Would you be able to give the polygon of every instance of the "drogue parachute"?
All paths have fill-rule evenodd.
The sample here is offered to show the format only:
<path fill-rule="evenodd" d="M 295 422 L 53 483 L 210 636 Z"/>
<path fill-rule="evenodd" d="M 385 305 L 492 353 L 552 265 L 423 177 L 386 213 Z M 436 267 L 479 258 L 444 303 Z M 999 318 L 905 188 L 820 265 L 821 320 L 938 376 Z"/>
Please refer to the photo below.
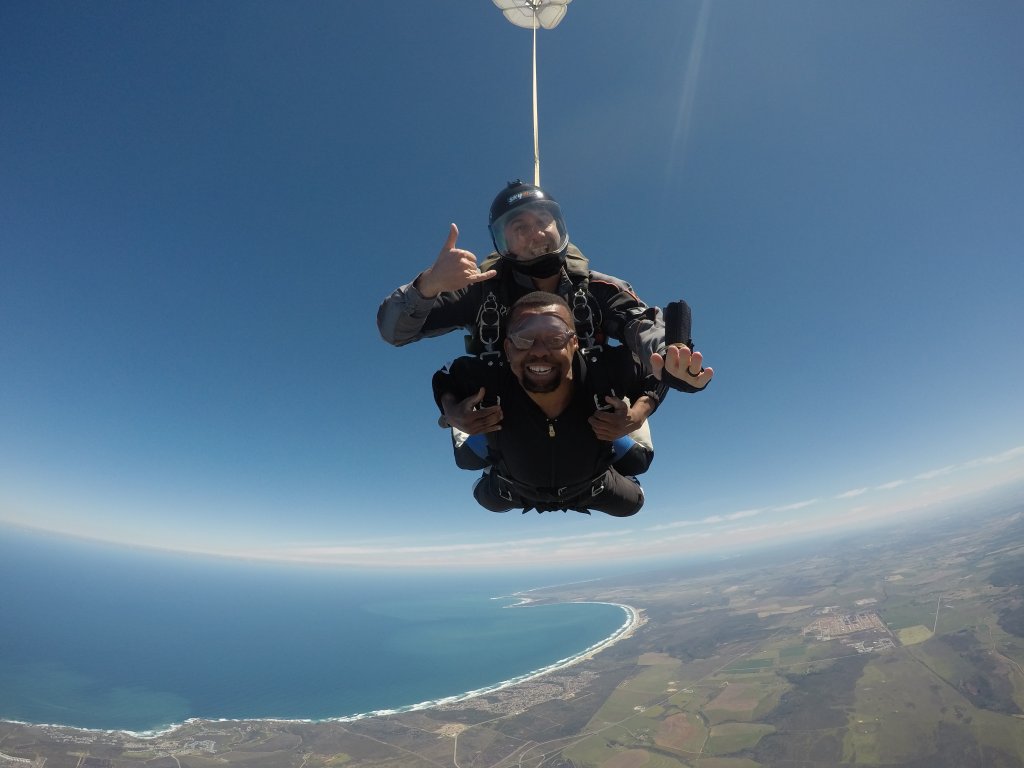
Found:
<path fill-rule="evenodd" d="M 493 0 L 494 4 L 502 11 L 506 19 L 513 24 L 533 31 L 533 121 L 534 143 L 534 184 L 540 187 L 539 134 L 537 84 L 537 52 L 536 32 L 538 28 L 551 29 L 557 26 L 565 15 L 570 0 Z"/>
<path fill-rule="evenodd" d="M 572 0 L 493 0 L 494 4 L 502 11 L 506 19 L 517 26 L 529 29 L 535 29 L 539 26 L 545 29 L 554 29 L 565 15 L 569 4 Z"/>

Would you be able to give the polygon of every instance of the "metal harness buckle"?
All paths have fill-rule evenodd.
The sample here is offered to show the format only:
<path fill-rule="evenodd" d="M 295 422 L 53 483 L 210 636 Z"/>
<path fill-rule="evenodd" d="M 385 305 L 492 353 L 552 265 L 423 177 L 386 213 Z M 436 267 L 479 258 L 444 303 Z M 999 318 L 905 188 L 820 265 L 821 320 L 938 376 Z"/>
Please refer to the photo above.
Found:
<path fill-rule="evenodd" d="M 585 357 L 601 353 L 603 346 L 595 343 L 595 333 L 593 313 L 585 293 L 582 288 L 578 288 L 572 296 L 572 314 L 578 338 L 582 340 L 584 346 L 580 351 Z"/>
<path fill-rule="evenodd" d="M 488 352 L 492 352 L 494 347 L 500 339 L 500 309 L 496 297 L 493 292 L 489 292 L 481 306 L 478 316 L 478 324 L 480 341 L 484 344 Z"/>
<path fill-rule="evenodd" d="M 495 490 L 499 497 L 510 502 L 515 503 L 512 492 L 513 488 L 510 482 L 505 478 L 499 474 L 495 473 L 494 477 L 496 478 Z"/>

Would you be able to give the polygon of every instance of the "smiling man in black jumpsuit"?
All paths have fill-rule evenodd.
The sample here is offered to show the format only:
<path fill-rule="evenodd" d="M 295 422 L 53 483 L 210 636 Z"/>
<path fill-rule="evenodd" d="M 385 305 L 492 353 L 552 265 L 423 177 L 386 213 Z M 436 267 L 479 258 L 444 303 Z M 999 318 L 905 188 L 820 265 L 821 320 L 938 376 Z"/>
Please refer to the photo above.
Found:
<path fill-rule="evenodd" d="M 434 396 L 447 419 L 467 426 L 470 434 L 486 434 L 488 458 L 492 465 L 474 486 L 474 496 L 483 507 L 499 513 L 513 509 L 599 511 L 615 516 L 632 516 L 643 506 L 644 494 L 637 480 L 620 472 L 619 467 L 631 475 L 646 471 L 654 452 L 636 443 L 625 458 L 615 456 L 611 442 L 597 438 L 594 425 L 609 418 L 628 419 L 628 403 L 643 395 L 644 374 L 625 348 L 607 349 L 600 377 L 591 372 L 579 352 L 571 312 L 564 299 L 554 294 L 535 292 L 521 298 L 511 309 L 504 346 L 508 364 L 494 374 L 476 357 L 462 357 L 433 376 Z M 497 402 L 489 407 L 477 407 L 483 402 Z"/>

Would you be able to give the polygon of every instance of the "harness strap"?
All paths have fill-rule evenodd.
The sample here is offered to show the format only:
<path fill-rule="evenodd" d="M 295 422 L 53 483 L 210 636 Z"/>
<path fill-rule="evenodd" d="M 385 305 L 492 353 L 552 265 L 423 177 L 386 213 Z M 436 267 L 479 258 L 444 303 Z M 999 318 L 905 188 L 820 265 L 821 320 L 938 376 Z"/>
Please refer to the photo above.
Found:
<path fill-rule="evenodd" d="M 466 337 L 466 353 L 477 355 L 489 363 L 501 361 L 503 354 L 501 344 L 503 337 L 502 318 L 508 314 L 511 304 L 507 280 L 512 278 L 503 272 L 499 275 L 496 288 L 488 291 L 477 313 L 475 334 Z M 589 273 L 582 275 L 578 283 L 573 283 L 572 275 L 580 276 L 577 272 L 571 273 L 563 266 L 563 280 L 569 282 L 570 291 L 574 285 L 576 290 L 564 295 L 569 303 L 577 333 L 584 353 L 598 353 L 602 349 L 599 331 L 602 321 L 601 313 L 589 291 Z"/>
<path fill-rule="evenodd" d="M 596 342 L 594 315 L 590 303 L 585 285 L 581 283 L 571 297 L 571 308 L 577 335 L 582 343 L 580 352 L 586 357 L 598 353 L 602 350 L 602 346 Z"/>
<path fill-rule="evenodd" d="M 590 479 L 572 485 L 555 488 L 540 488 L 527 485 L 495 471 L 496 489 L 501 497 L 508 501 L 517 501 L 522 500 L 544 505 L 556 504 L 558 508 L 577 506 L 579 501 L 585 503 L 605 490 L 604 472 Z"/>

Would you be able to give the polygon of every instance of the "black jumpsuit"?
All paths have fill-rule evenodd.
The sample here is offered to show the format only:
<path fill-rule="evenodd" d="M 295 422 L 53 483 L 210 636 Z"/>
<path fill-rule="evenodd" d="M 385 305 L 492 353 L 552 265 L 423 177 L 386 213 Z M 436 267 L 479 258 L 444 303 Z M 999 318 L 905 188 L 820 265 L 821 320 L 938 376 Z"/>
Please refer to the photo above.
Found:
<path fill-rule="evenodd" d="M 559 509 L 594 510 L 617 516 L 629 516 L 640 510 L 645 497 L 638 482 L 613 468 L 614 457 L 611 442 L 597 439 L 588 420 L 596 409 L 595 394 L 602 405 L 607 391 L 597 392 L 594 384 L 610 385 L 618 396 L 634 400 L 642 394 L 642 374 L 624 347 L 606 349 L 600 377 L 588 374 L 586 363 L 577 352 L 574 359 L 574 393 L 569 405 L 558 417 L 550 418 L 534 403 L 505 365 L 498 374 L 489 374 L 485 365 L 476 357 L 461 357 L 433 376 L 434 397 L 440 405 L 441 395 L 449 391 L 461 400 L 485 386 L 487 403 L 499 396 L 503 414 L 502 429 L 486 435 L 491 466 L 474 488 L 476 501 L 491 511 L 502 512 L 517 508 L 545 511 Z M 631 452 L 634 474 L 645 471 L 654 454 L 638 445 Z"/>

